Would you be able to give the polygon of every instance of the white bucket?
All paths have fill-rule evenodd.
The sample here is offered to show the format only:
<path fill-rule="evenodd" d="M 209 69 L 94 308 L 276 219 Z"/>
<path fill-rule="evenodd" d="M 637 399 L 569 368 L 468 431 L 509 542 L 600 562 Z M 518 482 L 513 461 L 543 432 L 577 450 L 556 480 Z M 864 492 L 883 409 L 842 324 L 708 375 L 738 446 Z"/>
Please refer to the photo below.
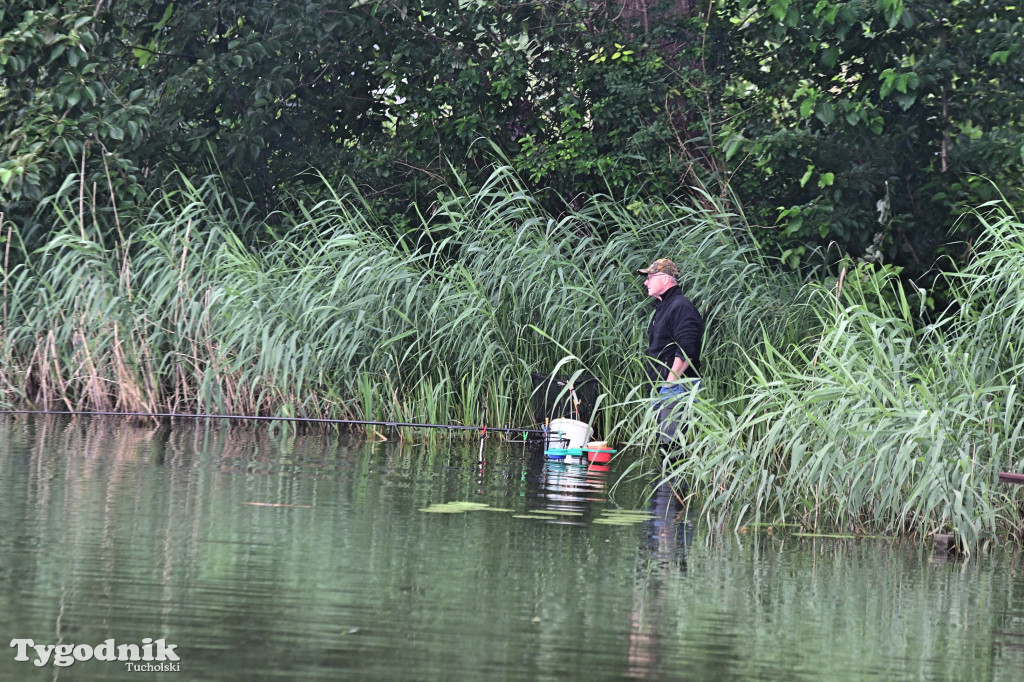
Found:
<path fill-rule="evenodd" d="M 546 448 L 582 448 L 592 438 L 593 430 L 584 422 L 561 418 L 552 420 L 548 427 L 547 441 L 545 445 Z"/>

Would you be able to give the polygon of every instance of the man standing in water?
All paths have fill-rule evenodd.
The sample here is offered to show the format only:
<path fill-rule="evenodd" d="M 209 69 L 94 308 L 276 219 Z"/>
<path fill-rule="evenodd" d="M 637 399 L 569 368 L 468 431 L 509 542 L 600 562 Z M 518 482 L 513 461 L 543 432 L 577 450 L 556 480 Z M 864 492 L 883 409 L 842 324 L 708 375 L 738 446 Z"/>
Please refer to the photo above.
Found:
<path fill-rule="evenodd" d="M 663 452 L 667 449 L 666 445 L 675 441 L 677 434 L 685 433 L 686 427 L 679 412 L 684 400 L 693 398 L 701 385 L 699 372 L 704 322 L 693 303 L 683 295 L 678 284 L 679 269 L 671 260 L 663 258 L 636 272 L 647 276 L 644 282 L 655 309 L 648 331 L 647 372 L 649 383 L 659 393 L 654 405 L 658 411 L 659 434 Z"/>

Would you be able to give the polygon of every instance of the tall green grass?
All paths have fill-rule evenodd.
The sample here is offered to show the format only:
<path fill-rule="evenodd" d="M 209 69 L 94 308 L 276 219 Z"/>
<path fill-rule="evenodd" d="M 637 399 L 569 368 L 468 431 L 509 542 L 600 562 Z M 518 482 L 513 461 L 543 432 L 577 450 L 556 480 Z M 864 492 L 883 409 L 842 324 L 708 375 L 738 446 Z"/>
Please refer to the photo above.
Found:
<path fill-rule="evenodd" d="M 228 200 L 215 177 L 195 183 L 175 178 L 134 217 L 122 216 L 117 240 L 102 232 L 71 190 L 50 199 L 62 218 L 42 248 L 30 250 L 19 242 L 17 226 L 5 225 L 0 380 L 3 405 L 85 410 L 201 412 L 481 425 L 532 426 L 531 373 L 599 376 L 601 398 L 594 429 L 632 463 L 627 473 L 687 481 L 693 504 L 714 523 L 792 522 L 809 531 L 897 535 L 954 534 L 970 548 L 989 540 L 1020 539 L 1023 527 L 1016 491 L 995 482 L 998 471 L 1021 471 L 1020 329 L 1024 310 L 1024 223 L 1006 207 L 991 205 L 963 219 L 979 221 L 985 235 L 969 268 L 946 276 L 956 298 L 952 311 L 924 325 L 924 291 L 901 283 L 892 270 L 850 261 L 839 274 L 800 282 L 759 255 L 742 220 L 709 194 L 693 205 L 596 198 L 571 215 L 548 216 L 507 168 L 497 168 L 486 185 L 442 197 L 421 224 L 399 231 L 374 219 L 357 193 L 341 188 L 275 218 L 273 230 L 250 207 Z M 706 318 L 704 389 L 689 410 L 692 427 L 676 446 L 682 457 L 670 468 L 658 456 L 642 360 L 650 307 L 635 271 L 657 257 L 670 257 L 680 266 L 682 286 Z M 402 438 L 426 437 L 404 430 Z"/>
<path fill-rule="evenodd" d="M 736 218 L 708 197 L 704 208 L 654 203 L 630 206 L 600 197 L 572 215 L 548 216 L 506 168 L 498 168 L 484 186 L 446 196 L 420 224 L 400 233 L 374 220 L 358 194 L 338 191 L 276 218 L 277 237 L 254 246 L 238 237 L 267 231 L 250 209 L 225 198 L 215 177 L 194 185 L 182 177 L 150 201 L 148 210 L 135 221 L 122 220 L 125 238 L 109 244 L 81 213 L 74 191 L 53 199 L 65 218 L 41 249 L 23 253 L 3 275 L 10 297 L 2 337 L 2 378 L 6 403 L 59 406 L 71 410 L 175 411 L 416 421 L 454 424 L 531 425 L 531 373 L 591 374 L 600 377 L 603 396 L 595 427 L 604 435 L 636 428 L 645 415 L 642 360 L 649 309 L 636 269 L 659 257 L 673 257 L 683 272 L 683 283 L 710 321 L 709 356 L 724 396 L 740 357 L 725 340 L 753 318 L 774 329 L 791 317 L 784 288 L 756 256 Z"/>
<path fill-rule="evenodd" d="M 664 477 L 689 484 L 690 495 L 708 519 L 735 523 L 794 522 L 811 532 L 842 531 L 860 534 L 908 535 L 953 534 L 968 550 L 986 542 L 1021 538 L 1022 524 L 1019 492 L 996 481 L 1000 471 L 1022 471 L 1024 408 L 1016 382 L 1024 369 L 1019 332 L 1024 319 L 1024 223 L 1006 206 L 991 205 L 963 219 L 979 221 L 984 233 L 974 259 L 965 270 L 947 275 L 956 299 L 952 311 L 928 324 L 921 323 L 925 292 L 901 283 L 890 269 L 850 262 L 833 283 L 808 285 L 800 297 L 814 313 L 814 332 L 795 343 L 766 328 L 759 344 L 744 351 L 747 384 L 725 400 L 701 400 L 689 408 L 694 428 L 677 446 L 687 454 L 676 466 L 662 470 Z"/>

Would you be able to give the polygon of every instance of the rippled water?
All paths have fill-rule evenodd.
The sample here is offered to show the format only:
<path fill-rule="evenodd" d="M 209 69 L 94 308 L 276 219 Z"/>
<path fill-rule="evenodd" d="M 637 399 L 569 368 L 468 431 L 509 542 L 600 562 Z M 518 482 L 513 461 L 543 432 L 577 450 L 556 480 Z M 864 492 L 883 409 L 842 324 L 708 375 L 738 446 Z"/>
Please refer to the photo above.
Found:
<path fill-rule="evenodd" d="M 6 641 L 31 639 L 37 644 L 137 644 L 147 638 L 175 645 L 179 679 L 539 680 L 554 679 L 1016 680 L 1024 678 L 1024 584 L 1019 556 L 1000 552 L 966 563 L 940 561 L 925 547 L 870 540 L 808 538 L 765 528 L 713 535 L 663 493 L 648 506 L 654 519 L 614 524 L 614 509 L 634 507 L 646 492 L 641 481 L 612 487 L 618 473 L 548 461 L 516 444 L 493 444 L 480 467 L 475 445 L 377 443 L 335 435 L 270 436 L 267 429 L 194 424 L 157 428 L 115 420 L 0 418 L 0 630 Z M 16 660 L 17 646 L 0 653 L 0 679 L 139 679 L 123 662 L 92 660 L 65 667 Z M 478 502 L 489 508 L 453 514 L 427 512 L 449 502 Z"/>

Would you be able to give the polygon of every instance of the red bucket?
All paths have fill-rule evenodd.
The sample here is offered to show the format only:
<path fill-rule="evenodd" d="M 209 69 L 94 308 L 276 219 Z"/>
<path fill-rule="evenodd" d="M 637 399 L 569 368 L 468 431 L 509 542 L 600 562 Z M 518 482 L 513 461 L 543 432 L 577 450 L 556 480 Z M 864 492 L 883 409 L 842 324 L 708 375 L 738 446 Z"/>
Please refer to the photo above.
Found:
<path fill-rule="evenodd" d="M 588 461 L 593 464 L 601 464 L 608 463 L 611 457 L 616 451 L 610 448 L 606 441 L 595 441 L 586 444 L 588 445 L 583 449 L 587 453 Z"/>

